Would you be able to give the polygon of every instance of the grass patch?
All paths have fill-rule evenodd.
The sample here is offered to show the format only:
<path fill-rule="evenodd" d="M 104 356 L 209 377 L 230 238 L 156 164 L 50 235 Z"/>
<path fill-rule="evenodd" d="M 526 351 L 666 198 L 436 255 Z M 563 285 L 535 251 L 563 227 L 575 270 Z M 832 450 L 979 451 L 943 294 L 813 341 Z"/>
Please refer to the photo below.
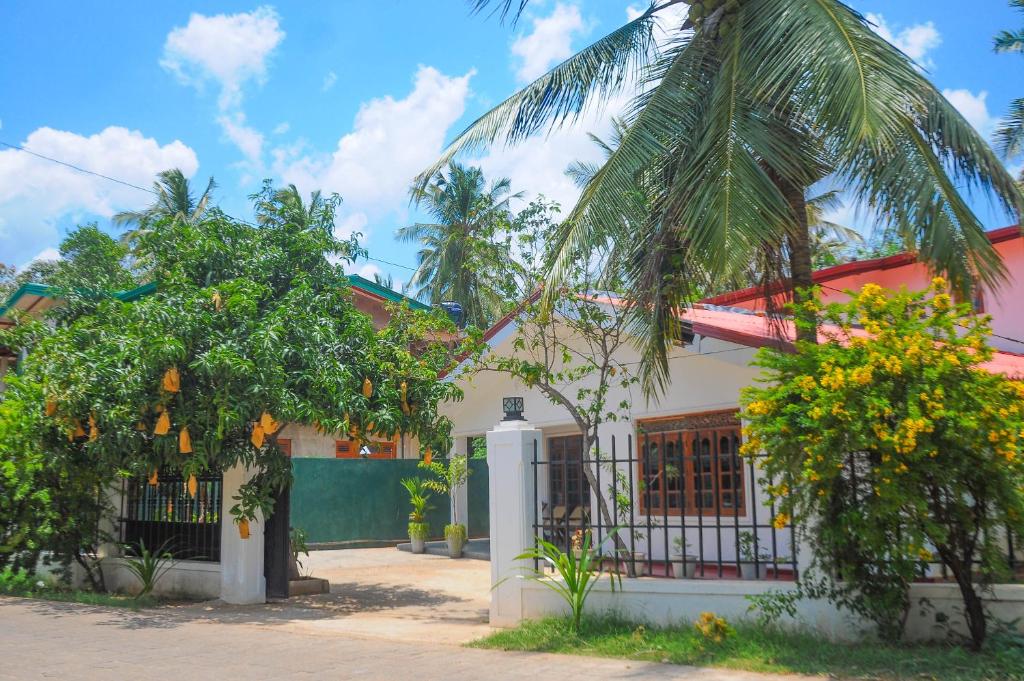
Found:
<path fill-rule="evenodd" d="M 131 596 L 98 592 L 68 588 L 36 577 L 25 571 L 13 572 L 8 568 L 0 572 L 0 595 L 55 601 L 79 603 L 100 606 L 124 608 L 135 610 L 155 605 L 158 601 L 150 596 L 136 598 Z"/>
<path fill-rule="evenodd" d="M 587 618 L 579 635 L 572 633 L 568 618 L 549 618 L 524 623 L 517 628 L 499 632 L 470 644 L 478 648 L 575 654 L 763 672 L 818 674 L 829 674 L 838 679 L 965 681 L 993 681 L 1024 680 L 1024 648 L 1018 639 L 996 637 L 983 653 L 974 654 L 961 647 L 949 645 L 895 645 L 876 642 L 853 644 L 833 643 L 811 634 L 768 629 L 749 623 L 735 625 L 736 633 L 717 644 L 704 639 L 692 626 L 661 628 L 638 625 L 611 618 Z"/>
<path fill-rule="evenodd" d="M 148 596 L 137 598 L 127 595 L 104 593 L 83 590 L 48 587 L 27 590 L 12 590 L 0 591 L 0 595 L 63 602 L 79 603 L 90 605 L 131 609 L 136 611 L 141 609 L 155 606 L 158 602 L 155 598 Z"/>

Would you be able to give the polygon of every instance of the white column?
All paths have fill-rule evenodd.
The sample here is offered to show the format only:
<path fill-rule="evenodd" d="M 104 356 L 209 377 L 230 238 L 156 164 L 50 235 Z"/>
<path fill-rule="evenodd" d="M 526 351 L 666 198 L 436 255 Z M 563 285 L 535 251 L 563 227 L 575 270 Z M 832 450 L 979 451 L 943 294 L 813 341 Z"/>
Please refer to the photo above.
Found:
<path fill-rule="evenodd" d="M 532 561 L 516 561 L 515 557 L 534 544 L 533 522 L 535 515 L 533 458 L 535 442 L 539 448 L 541 431 L 532 427 L 527 421 L 502 421 L 486 435 L 489 472 L 490 546 L 491 584 L 490 625 L 495 626 L 513 626 L 523 619 L 522 581 L 515 576 L 523 573 L 521 568 L 532 567 Z"/>
<path fill-rule="evenodd" d="M 253 604 L 266 602 L 266 587 L 264 573 L 264 527 L 262 515 L 257 511 L 257 519 L 249 523 L 249 537 L 245 539 L 240 538 L 239 529 L 230 512 L 241 485 L 253 476 L 244 466 L 236 466 L 224 471 L 222 492 L 221 571 L 221 600 L 233 604 Z"/>

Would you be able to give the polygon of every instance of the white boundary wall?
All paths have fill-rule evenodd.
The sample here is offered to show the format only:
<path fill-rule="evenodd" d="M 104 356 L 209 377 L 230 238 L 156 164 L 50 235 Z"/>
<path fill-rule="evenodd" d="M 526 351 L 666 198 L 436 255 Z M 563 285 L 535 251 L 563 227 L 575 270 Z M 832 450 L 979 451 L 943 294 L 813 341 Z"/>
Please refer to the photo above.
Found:
<path fill-rule="evenodd" d="M 491 591 L 490 624 L 495 627 L 515 626 L 519 621 L 567 612 L 565 602 L 546 585 L 517 578 L 533 561 L 514 560 L 525 548 L 533 545 L 531 520 L 534 516 L 534 491 L 533 446 L 545 434 L 525 421 L 502 422 L 487 433 L 490 503 Z M 615 592 L 605 576 L 590 595 L 587 606 L 590 613 L 615 613 L 629 620 L 665 626 L 692 621 L 707 610 L 734 621 L 752 617 L 748 596 L 795 589 L 794 583 L 765 580 L 701 580 L 645 578 L 624 578 Z M 960 633 L 965 633 L 959 589 L 953 583 L 914 584 L 911 590 L 911 609 L 906 629 L 908 639 L 943 639 L 950 628 Z M 798 601 L 798 618 L 783 620 L 784 625 L 806 627 L 835 640 L 853 640 L 870 630 L 871 625 L 824 601 Z M 1024 632 L 1024 584 L 997 585 L 985 600 L 994 620 L 1009 622 L 1019 618 L 1018 626 Z M 939 612 L 946 618 L 948 625 L 939 624 Z M 927 599 L 929 607 L 922 607 L 920 600 Z"/>

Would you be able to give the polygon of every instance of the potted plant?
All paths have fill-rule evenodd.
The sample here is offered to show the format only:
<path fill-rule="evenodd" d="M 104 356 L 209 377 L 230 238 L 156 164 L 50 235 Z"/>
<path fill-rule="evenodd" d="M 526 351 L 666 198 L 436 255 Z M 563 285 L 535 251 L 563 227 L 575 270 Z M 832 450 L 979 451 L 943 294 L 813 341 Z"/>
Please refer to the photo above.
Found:
<path fill-rule="evenodd" d="M 755 560 L 754 541 L 754 535 L 749 530 L 739 533 L 738 542 L 741 561 L 740 568 L 740 578 L 747 580 L 755 580 L 764 579 L 767 573 L 768 564 L 772 559 L 770 555 L 763 551 L 758 550 Z"/>
<path fill-rule="evenodd" d="M 448 495 L 452 499 L 454 491 L 463 486 L 467 482 L 469 473 L 467 457 L 463 455 L 453 455 L 445 463 L 425 460 L 421 461 L 419 466 L 428 470 L 435 475 L 435 479 L 425 481 L 423 485 L 436 492 Z M 444 534 L 448 545 L 449 558 L 461 558 L 467 537 L 467 529 L 460 521 L 457 504 L 451 503 L 452 522 L 446 526 Z"/>
<path fill-rule="evenodd" d="M 425 544 L 429 534 L 429 525 L 426 519 L 426 513 L 431 507 L 427 506 L 431 495 L 426 493 L 427 488 L 426 481 L 420 478 L 405 478 L 400 481 L 402 485 L 408 492 L 412 509 L 409 515 L 408 533 L 410 540 L 412 554 L 425 554 Z"/>
<path fill-rule="evenodd" d="M 683 536 L 674 538 L 673 543 L 674 549 L 673 553 L 682 562 L 678 564 L 673 564 L 673 570 L 674 576 L 678 579 L 694 579 L 696 572 L 697 564 L 699 557 L 689 553 L 690 547 L 689 541 Z"/>

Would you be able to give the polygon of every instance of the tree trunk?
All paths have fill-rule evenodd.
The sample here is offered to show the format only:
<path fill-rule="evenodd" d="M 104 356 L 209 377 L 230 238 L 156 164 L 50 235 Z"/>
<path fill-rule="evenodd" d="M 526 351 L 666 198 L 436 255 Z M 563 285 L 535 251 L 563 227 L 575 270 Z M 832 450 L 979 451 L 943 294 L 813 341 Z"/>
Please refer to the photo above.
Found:
<path fill-rule="evenodd" d="M 796 320 L 803 323 L 797 324 L 796 339 L 812 343 L 817 343 L 817 315 L 814 311 L 805 309 L 804 304 L 813 299 L 813 268 L 810 244 L 810 231 L 807 216 L 805 189 L 777 179 L 780 188 L 792 210 L 794 218 L 794 227 L 786 237 L 790 260 L 790 280 Z"/>
<path fill-rule="evenodd" d="M 974 651 L 981 651 L 987 635 L 987 623 L 982 600 L 974 588 L 971 572 L 971 561 L 962 561 L 955 559 L 947 562 L 960 590 L 964 604 L 964 616 L 971 639 L 971 646 Z M 944 553 L 940 549 L 940 556 Z M 946 552 L 947 555 L 952 552 Z"/>
<path fill-rule="evenodd" d="M 596 475 L 592 469 L 591 464 L 583 463 L 582 468 L 591 490 L 595 492 L 599 511 L 609 532 L 618 525 L 617 519 L 613 517 L 603 493 L 599 486 Z M 624 541 L 616 531 L 613 536 L 616 551 L 617 555 L 628 555 L 628 550 Z M 586 459 L 591 448 L 599 440 L 595 437 L 585 436 L 583 458 Z M 632 559 L 631 555 L 626 562 L 627 576 L 632 577 L 636 576 L 635 566 Z M 617 470 L 612 472 L 612 475 L 618 475 Z M 596 465 L 600 466 L 599 459 Z M 598 456 L 595 451 L 595 459 Z"/>

